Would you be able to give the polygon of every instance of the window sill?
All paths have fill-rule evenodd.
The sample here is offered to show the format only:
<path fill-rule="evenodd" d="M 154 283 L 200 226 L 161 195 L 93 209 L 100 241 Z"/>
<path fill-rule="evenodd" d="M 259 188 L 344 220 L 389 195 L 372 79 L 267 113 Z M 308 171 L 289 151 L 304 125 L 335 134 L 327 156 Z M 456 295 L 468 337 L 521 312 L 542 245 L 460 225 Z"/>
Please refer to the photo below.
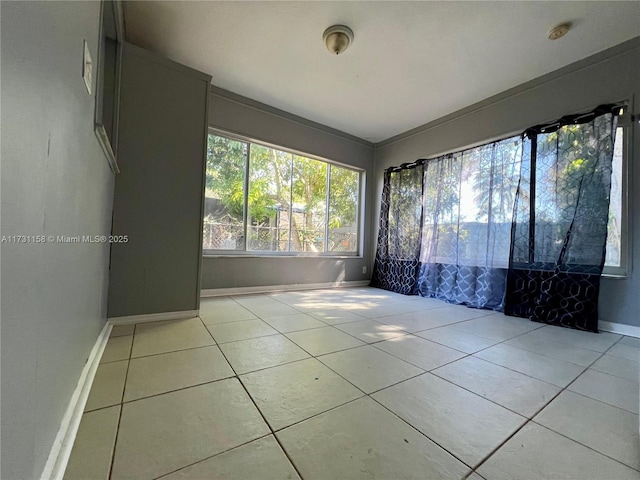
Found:
<path fill-rule="evenodd" d="M 607 273 L 603 273 L 600 277 L 607 279 L 619 280 L 623 280 L 628 278 L 628 274 L 619 274 Z"/>
<path fill-rule="evenodd" d="M 233 258 L 237 259 L 242 258 L 268 258 L 291 259 L 298 259 L 302 258 L 307 259 L 311 258 L 316 259 L 361 259 L 364 257 L 358 254 L 350 255 L 321 255 L 279 254 L 210 254 L 204 253 L 202 258 L 212 258 L 216 259 L 225 258 Z"/>

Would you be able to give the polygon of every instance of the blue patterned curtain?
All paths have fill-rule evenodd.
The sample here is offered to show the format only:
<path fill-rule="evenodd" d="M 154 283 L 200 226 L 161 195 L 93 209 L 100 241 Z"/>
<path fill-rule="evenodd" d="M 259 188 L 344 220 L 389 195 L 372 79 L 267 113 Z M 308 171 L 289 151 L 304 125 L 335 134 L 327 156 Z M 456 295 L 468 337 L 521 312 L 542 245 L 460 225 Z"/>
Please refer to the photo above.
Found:
<path fill-rule="evenodd" d="M 619 106 L 606 105 L 584 115 L 566 117 L 553 124 L 534 127 L 524 133 L 522 168 L 514 213 L 505 313 L 541 322 L 597 332 L 599 284 L 605 258 L 613 150 Z"/>
<path fill-rule="evenodd" d="M 423 167 L 421 162 L 385 170 L 382 197 L 377 249 L 372 277 L 371 285 L 377 287 L 403 294 L 414 294 L 419 259 L 422 221 L 422 195 Z"/>
<path fill-rule="evenodd" d="M 422 296 L 438 298 L 451 303 L 468 305 L 472 307 L 502 310 L 508 261 L 513 206 L 519 174 L 521 143 L 519 138 L 511 138 L 427 161 L 424 166 L 423 234 L 417 291 Z"/>

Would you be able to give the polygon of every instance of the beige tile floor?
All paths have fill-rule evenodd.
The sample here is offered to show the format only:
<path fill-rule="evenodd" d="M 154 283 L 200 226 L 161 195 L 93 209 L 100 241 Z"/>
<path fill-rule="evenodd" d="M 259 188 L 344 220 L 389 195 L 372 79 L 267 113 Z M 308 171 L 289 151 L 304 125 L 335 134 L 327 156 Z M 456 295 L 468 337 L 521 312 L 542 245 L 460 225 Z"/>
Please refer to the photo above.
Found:
<path fill-rule="evenodd" d="M 323 479 L 435 479 L 439 478 L 500 479 L 640 479 L 640 444 L 638 438 L 638 399 L 640 339 L 608 333 L 593 334 L 538 324 L 521 319 L 418 297 L 407 297 L 372 288 L 347 288 L 203 299 L 199 318 L 115 327 L 99 366 L 67 468 L 66 479 Z"/>

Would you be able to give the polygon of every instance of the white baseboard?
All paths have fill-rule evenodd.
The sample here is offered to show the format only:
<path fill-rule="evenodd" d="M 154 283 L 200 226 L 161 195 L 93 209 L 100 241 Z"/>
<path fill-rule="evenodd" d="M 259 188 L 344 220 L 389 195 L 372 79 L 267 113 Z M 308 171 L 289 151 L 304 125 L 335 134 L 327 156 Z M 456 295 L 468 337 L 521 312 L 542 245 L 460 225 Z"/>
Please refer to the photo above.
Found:
<path fill-rule="evenodd" d="M 167 312 L 148 314 L 117 317 L 110 317 L 108 320 L 111 325 L 126 325 L 159 321 L 185 319 L 197 317 L 199 312 L 198 310 L 188 310 L 190 311 Z"/>
<path fill-rule="evenodd" d="M 260 293 L 269 293 L 285 291 L 289 291 L 346 287 L 365 286 L 369 285 L 370 280 L 362 281 L 345 281 L 321 283 L 305 284 L 275 285 L 246 287 L 223 288 L 217 289 L 205 289 L 201 290 L 201 297 L 210 297 Z"/>
<path fill-rule="evenodd" d="M 598 326 L 599 330 L 614 333 L 620 334 L 628 336 L 640 338 L 640 327 L 636 326 L 618 323 L 603 321 L 599 321 Z"/>
<path fill-rule="evenodd" d="M 71 453 L 81 419 L 98 366 L 113 326 L 107 321 L 93 347 L 82 371 L 76 387 L 71 397 L 52 447 L 44 469 L 41 476 L 41 480 L 58 480 L 62 479 Z"/>

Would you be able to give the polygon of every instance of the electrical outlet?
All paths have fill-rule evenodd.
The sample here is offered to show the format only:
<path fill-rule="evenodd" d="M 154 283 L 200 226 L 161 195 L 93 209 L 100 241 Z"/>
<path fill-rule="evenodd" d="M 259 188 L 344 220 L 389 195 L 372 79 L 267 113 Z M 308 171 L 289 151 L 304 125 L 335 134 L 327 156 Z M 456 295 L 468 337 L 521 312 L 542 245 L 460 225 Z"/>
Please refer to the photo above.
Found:
<path fill-rule="evenodd" d="M 362 269 L 362 273 L 363 275 L 367 273 L 367 266 L 363 266 Z"/>

